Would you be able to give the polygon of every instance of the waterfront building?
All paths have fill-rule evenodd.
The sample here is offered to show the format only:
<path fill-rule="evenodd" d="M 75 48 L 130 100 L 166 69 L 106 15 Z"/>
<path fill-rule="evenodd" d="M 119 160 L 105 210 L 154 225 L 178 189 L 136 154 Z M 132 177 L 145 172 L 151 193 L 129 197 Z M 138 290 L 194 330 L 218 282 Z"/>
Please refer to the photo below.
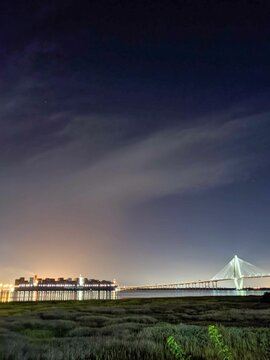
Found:
<path fill-rule="evenodd" d="M 74 279 L 70 278 L 65 279 L 64 277 L 60 277 L 56 279 L 54 278 L 44 278 L 46 279 L 38 278 L 36 274 L 35 276 L 27 280 L 23 277 L 15 280 L 15 289 L 19 290 L 24 289 L 40 290 L 51 289 L 69 290 L 89 289 L 98 289 L 113 290 L 118 286 L 114 281 L 102 280 L 90 279 L 86 278 L 81 275 L 77 278 Z"/>

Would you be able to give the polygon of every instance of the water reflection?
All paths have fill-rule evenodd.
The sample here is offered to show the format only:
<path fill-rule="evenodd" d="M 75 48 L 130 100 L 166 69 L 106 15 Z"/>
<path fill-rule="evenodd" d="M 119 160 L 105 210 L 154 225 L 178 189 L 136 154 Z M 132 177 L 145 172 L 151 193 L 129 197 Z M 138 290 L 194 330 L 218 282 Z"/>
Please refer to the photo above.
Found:
<path fill-rule="evenodd" d="M 17 302 L 38 301 L 58 301 L 79 300 L 79 301 L 96 299 L 99 300 L 112 300 L 130 298 L 143 298 L 166 297 L 184 297 L 188 296 L 192 297 L 201 296 L 248 296 L 253 295 L 260 296 L 264 294 L 264 291 L 260 290 L 226 290 L 221 290 L 152 290 L 142 291 L 144 290 L 121 291 L 96 291 L 92 290 L 72 291 L 52 291 L 54 290 L 46 291 L 20 291 L 0 290 L 0 302 L 9 302 L 13 301 Z"/>
<path fill-rule="evenodd" d="M 112 300 L 116 299 L 116 291 L 93 291 L 89 290 L 83 291 L 16 291 L 2 290 L 0 293 L 0 302 L 9 302 L 13 301 L 17 302 L 38 301 L 56 301 L 79 300 L 81 301 L 86 300 L 90 300 L 94 299 L 101 300 Z"/>
<path fill-rule="evenodd" d="M 0 290 L 0 302 L 8 302 L 12 301 L 12 292 L 9 290 Z"/>
<path fill-rule="evenodd" d="M 265 291 L 259 290 L 238 290 L 224 289 L 218 290 L 220 289 L 192 290 L 187 289 L 185 290 L 141 290 L 123 291 L 119 292 L 118 297 L 119 299 L 132 298 L 145 298 L 168 297 L 190 297 L 217 296 L 259 296 L 263 295 Z"/>

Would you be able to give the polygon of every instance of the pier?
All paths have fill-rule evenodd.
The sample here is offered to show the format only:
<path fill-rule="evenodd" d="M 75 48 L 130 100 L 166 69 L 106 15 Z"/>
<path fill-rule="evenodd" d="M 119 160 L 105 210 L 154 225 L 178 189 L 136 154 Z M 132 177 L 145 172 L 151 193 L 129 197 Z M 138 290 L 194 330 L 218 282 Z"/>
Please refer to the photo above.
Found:
<path fill-rule="evenodd" d="M 118 286 L 115 281 L 101 280 L 89 279 L 85 278 L 80 275 L 79 277 L 74 279 L 70 278 L 67 279 L 61 278 L 56 279 L 52 278 L 44 278 L 46 279 L 38 278 L 36 275 L 27 280 L 23 277 L 15 280 L 14 291 L 70 291 L 115 291 Z"/>

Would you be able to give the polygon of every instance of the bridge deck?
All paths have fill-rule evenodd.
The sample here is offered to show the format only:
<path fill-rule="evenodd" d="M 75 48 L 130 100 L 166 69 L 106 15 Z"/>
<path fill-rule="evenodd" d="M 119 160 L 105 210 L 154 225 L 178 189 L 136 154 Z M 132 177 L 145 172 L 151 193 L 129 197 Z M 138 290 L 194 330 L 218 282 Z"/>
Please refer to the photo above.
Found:
<path fill-rule="evenodd" d="M 229 281 L 234 281 L 234 278 L 222 278 L 224 279 L 204 280 L 192 281 L 176 283 L 163 284 L 145 285 L 122 286 L 118 287 L 120 291 L 132 290 L 157 289 L 155 290 L 168 289 L 177 289 L 175 290 L 182 289 L 221 289 L 224 287 L 218 287 L 218 283 L 220 282 Z M 265 274 L 263 275 L 259 275 L 243 276 L 238 279 L 250 279 L 263 278 L 270 277 L 270 274 Z"/>

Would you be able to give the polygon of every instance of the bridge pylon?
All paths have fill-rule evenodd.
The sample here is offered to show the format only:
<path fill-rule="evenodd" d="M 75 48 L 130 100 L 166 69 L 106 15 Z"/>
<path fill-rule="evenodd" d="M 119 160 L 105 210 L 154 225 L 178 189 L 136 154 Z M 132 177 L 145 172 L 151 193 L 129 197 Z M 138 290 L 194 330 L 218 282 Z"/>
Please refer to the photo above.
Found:
<path fill-rule="evenodd" d="M 220 281 L 225 280 L 233 280 L 237 290 L 242 290 L 244 287 L 244 278 L 254 278 L 268 276 L 264 271 L 249 263 L 241 259 L 236 255 L 235 255 L 231 261 L 220 271 L 210 280 L 216 280 Z"/>
<path fill-rule="evenodd" d="M 241 271 L 241 268 L 238 256 L 236 254 L 232 260 L 234 278 L 233 278 L 236 289 L 239 290 L 243 289 L 243 285 L 244 285 L 243 279 Z"/>

